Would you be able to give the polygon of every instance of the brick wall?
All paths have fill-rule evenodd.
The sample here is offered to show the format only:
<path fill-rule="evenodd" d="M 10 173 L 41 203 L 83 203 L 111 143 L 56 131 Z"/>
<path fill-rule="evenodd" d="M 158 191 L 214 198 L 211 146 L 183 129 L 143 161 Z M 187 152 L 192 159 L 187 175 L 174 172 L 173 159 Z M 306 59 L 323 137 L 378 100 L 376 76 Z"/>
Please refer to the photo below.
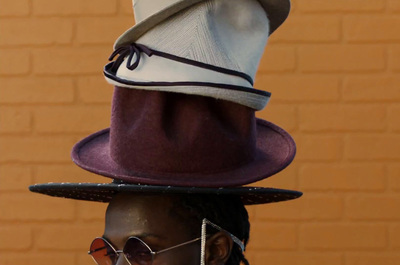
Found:
<path fill-rule="evenodd" d="M 271 38 L 260 66 L 255 87 L 270 91 L 273 95 L 269 105 L 258 116 L 272 121 L 289 131 L 298 143 L 298 153 L 292 165 L 278 175 L 256 184 L 261 185 L 303 190 L 305 194 L 301 199 L 290 202 L 249 207 L 252 223 L 252 236 L 247 255 L 253 265 L 274 264 L 287 265 L 395 265 L 400 264 L 400 10 L 400 0 L 293 0 L 293 11 L 289 19 Z M 133 23 L 130 0 L 0 0 L 0 265 L 37 265 L 41 264 L 76 265 L 93 264 L 86 252 L 91 239 L 103 233 L 104 204 L 52 198 L 29 193 L 26 186 L 40 182 L 102 182 L 100 178 L 81 170 L 71 162 L 69 156 L 72 145 L 86 135 L 108 126 L 112 88 L 103 80 L 101 70 L 116 38 Z"/>

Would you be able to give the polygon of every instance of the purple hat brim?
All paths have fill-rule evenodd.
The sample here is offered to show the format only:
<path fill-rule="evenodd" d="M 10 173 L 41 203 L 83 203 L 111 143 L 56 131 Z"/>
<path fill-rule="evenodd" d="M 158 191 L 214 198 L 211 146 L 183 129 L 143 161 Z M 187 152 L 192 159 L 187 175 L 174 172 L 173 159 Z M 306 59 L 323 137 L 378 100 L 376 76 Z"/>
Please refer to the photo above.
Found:
<path fill-rule="evenodd" d="M 105 129 L 89 136 L 76 144 L 72 151 L 72 160 L 79 166 L 84 169 L 97 174 L 128 183 L 137 184 L 188 187 L 202 187 L 207 188 L 230 187 L 245 185 L 264 179 L 279 172 L 291 163 L 296 153 L 296 147 L 294 141 L 288 133 L 276 125 L 265 120 L 257 119 L 257 127 L 256 154 L 254 159 L 249 163 L 219 172 L 197 172 L 193 173 L 155 172 L 144 172 L 128 170 L 115 163 L 110 155 L 109 140 L 110 133 L 109 129 Z"/>

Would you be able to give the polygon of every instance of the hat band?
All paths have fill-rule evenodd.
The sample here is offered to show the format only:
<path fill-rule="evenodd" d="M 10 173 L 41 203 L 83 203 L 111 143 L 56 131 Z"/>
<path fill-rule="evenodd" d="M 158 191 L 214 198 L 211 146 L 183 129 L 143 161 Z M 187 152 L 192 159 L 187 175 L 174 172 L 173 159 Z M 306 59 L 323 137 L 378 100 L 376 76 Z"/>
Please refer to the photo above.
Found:
<path fill-rule="evenodd" d="M 116 49 L 110 57 L 110 61 L 117 56 L 116 60 L 109 63 L 104 67 L 104 74 L 107 82 L 115 86 L 152 91 L 161 91 L 203 96 L 210 97 L 217 99 L 225 100 L 249 107 L 256 110 L 260 110 L 264 108 L 270 98 L 271 93 L 253 88 L 250 84 L 251 78 L 246 78 L 242 77 L 243 73 L 190 60 L 176 56 L 153 50 L 141 44 L 126 45 L 122 48 Z M 164 57 L 169 57 L 183 61 L 188 63 L 183 63 L 179 61 L 170 59 Z M 164 55 L 166 56 L 157 56 L 155 53 Z M 156 56 L 150 56 L 146 54 L 154 55 Z M 194 64 L 202 66 L 201 68 Z"/>
<path fill-rule="evenodd" d="M 162 91 L 161 87 L 180 87 L 187 88 L 191 86 L 212 87 L 234 91 L 249 93 L 255 94 L 265 98 L 265 103 L 259 108 L 255 108 L 258 110 L 263 108 L 271 95 L 271 93 L 266 91 L 256 90 L 251 90 L 247 87 L 228 84 L 221 83 L 203 82 L 182 81 L 174 82 L 167 82 L 157 81 L 153 82 L 135 81 L 127 80 L 116 76 L 110 73 L 110 69 L 114 66 L 111 64 L 107 64 L 104 69 L 104 74 L 108 82 L 116 86 L 123 87 L 147 87 L 151 89 Z"/>
<path fill-rule="evenodd" d="M 143 53 L 150 57 L 154 55 L 175 61 L 210 70 L 226 74 L 235 76 L 240 77 L 246 80 L 253 86 L 254 82 L 250 76 L 245 73 L 212 65 L 189 59 L 181 57 L 171 54 L 155 50 L 152 49 L 144 45 L 136 43 L 131 43 L 131 44 L 120 47 L 113 51 L 109 58 L 111 62 L 118 54 L 118 57 L 109 69 L 112 73 L 116 73 L 118 69 L 123 62 L 126 57 L 129 59 L 126 62 L 126 67 L 132 71 L 138 67 L 141 57 L 141 53 Z M 133 59 L 135 61 L 132 63 Z"/>

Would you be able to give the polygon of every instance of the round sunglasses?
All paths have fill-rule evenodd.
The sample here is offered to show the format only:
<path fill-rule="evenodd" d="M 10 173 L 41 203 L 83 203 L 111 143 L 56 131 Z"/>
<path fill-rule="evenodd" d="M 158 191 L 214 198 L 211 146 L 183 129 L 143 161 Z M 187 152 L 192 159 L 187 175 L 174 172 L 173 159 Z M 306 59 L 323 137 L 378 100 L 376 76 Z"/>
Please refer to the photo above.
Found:
<path fill-rule="evenodd" d="M 156 255 L 173 249 L 193 243 L 197 241 L 201 240 L 201 265 L 205 264 L 204 256 L 206 236 L 207 238 L 206 230 L 206 226 L 210 225 L 216 229 L 224 232 L 228 234 L 237 245 L 238 243 L 243 253 L 245 249 L 244 244 L 237 237 L 215 224 L 204 218 L 202 222 L 201 233 L 201 237 L 196 238 L 162 250 L 156 251 L 152 251 L 151 249 L 144 241 L 137 237 L 129 237 L 126 242 L 122 250 L 116 250 L 111 243 L 102 237 L 95 238 L 91 244 L 88 252 L 98 265 L 115 265 L 119 257 L 122 253 L 125 258 L 130 265 L 151 265 Z"/>
<path fill-rule="evenodd" d="M 158 251 L 152 251 L 150 247 L 143 241 L 139 238 L 135 237 L 129 237 L 126 242 L 124 246 L 123 250 L 116 250 L 109 241 L 102 237 L 97 237 L 92 241 L 88 254 L 90 254 L 98 265 L 114 265 L 116 264 L 120 254 L 122 253 L 125 258 L 130 265 L 151 265 L 154 259 L 155 255 L 183 246 L 187 245 L 200 240 L 201 237 L 193 239 L 189 241 Z"/>

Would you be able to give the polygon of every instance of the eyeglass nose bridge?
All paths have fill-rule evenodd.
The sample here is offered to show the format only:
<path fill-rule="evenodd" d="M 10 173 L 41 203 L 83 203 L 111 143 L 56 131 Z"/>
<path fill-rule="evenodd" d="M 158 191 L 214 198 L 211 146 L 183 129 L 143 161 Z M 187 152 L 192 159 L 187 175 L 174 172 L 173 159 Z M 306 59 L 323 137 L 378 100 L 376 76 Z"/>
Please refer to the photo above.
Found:
<path fill-rule="evenodd" d="M 132 265 L 128 258 L 124 252 L 123 250 L 115 250 L 115 252 L 117 255 L 116 265 L 118 262 L 118 260 L 120 256 L 123 256 L 126 261 L 129 265 Z"/>
<path fill-rule="evenodd" d="M 123 256 L 126 261 L 126 263 L 127 261 L 129 265 L 133 265 L 132 264 L 129 260 L 124 251 L 120 249 L 116 250 L 115 249 L 115 253 L 117 254 L 117 259 L 115 264 L 119 263 L 118 262 L 119 257 L 122 256 Z"/>

